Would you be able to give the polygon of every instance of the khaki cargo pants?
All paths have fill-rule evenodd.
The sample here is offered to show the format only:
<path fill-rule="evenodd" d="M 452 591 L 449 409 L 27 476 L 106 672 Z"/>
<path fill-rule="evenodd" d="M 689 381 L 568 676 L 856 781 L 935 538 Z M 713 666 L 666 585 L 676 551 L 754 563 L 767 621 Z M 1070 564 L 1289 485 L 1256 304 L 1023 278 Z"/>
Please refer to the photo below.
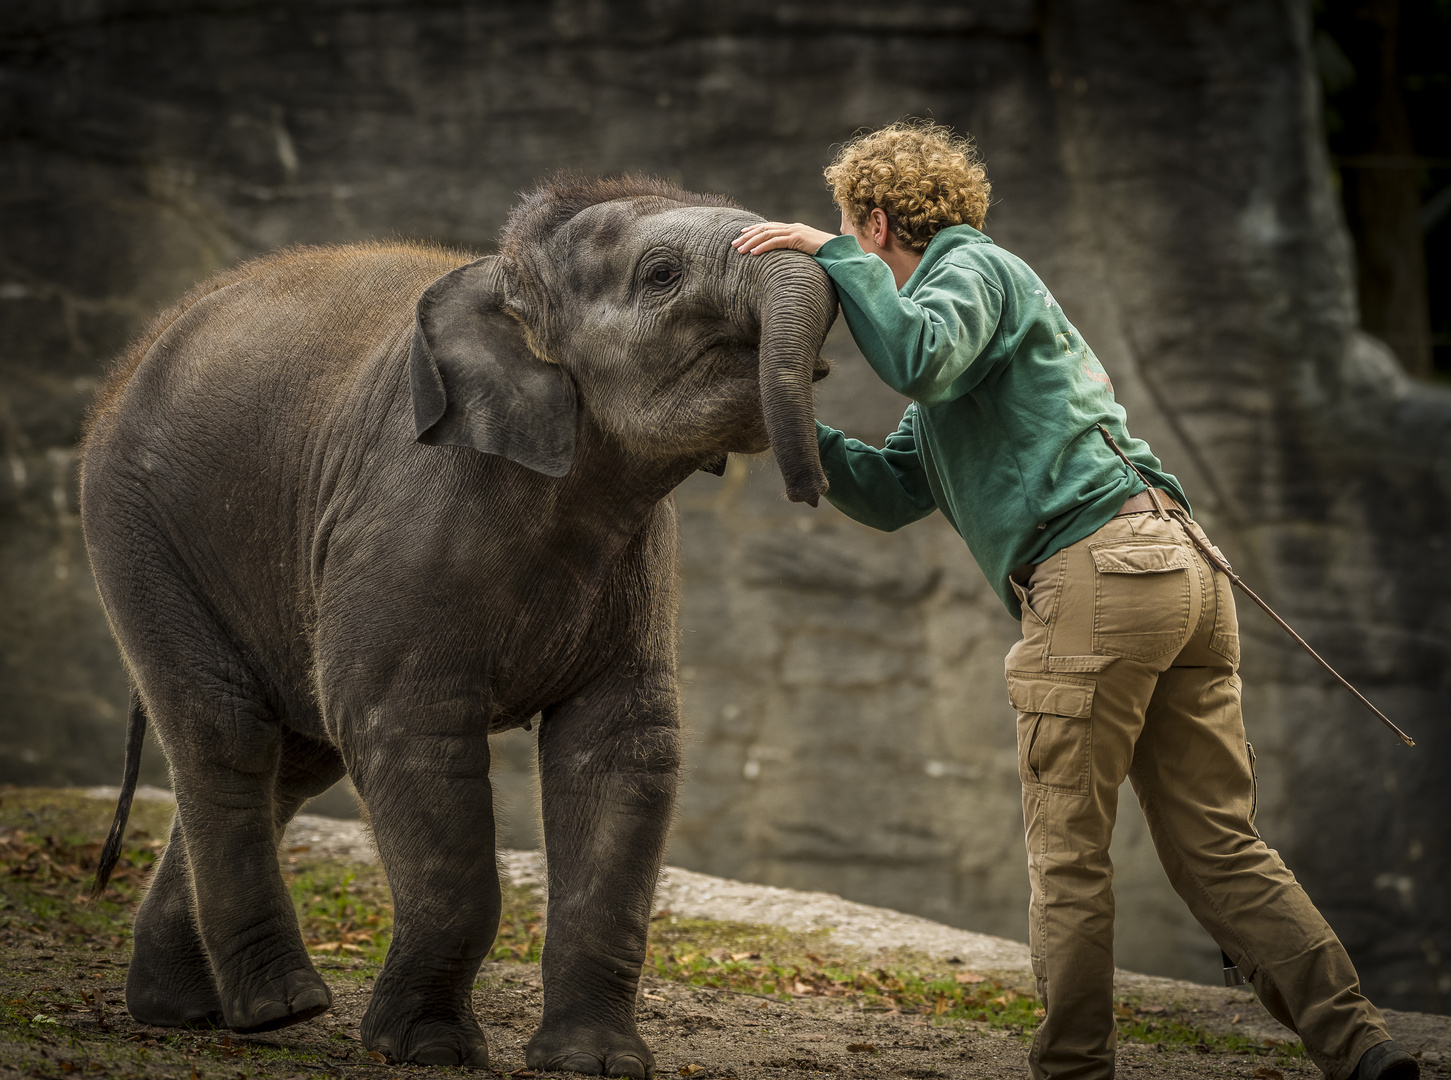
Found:
<path fill-rule="evenodd" d="M 1357 974 L 1338 939 L 1279 857 L 1256 833 L 1253 759 L 1241 718 L 1238 631 L 1231 583 L 1212 568 L 1184 532 L 1196 524 L 1147 512 L 1117 517 L 1091 536 L 1035 565 L 1025 583 L 1013 583 L 1023 604 L 1022 637 L 1005 663 L 1010 697 L 1017 712 L 1018 748 L 1031 883 L 1030 942 L 1033 968 L 1046 1013 L 1029 1054 L 1033 1078 L 1113 1078 L 1116 1031 L 1112 1010 L 1114 902 L 1109 848 L 1121 781 L 1131 779 L 1168 878 L 1191 912 L 1252 982 L 1257 995 L 1277 1019 L 1299 1033 L 1313 1061 L 1333 1080 L 1347 1078 L 1365 1050 L 1390 1038 L 1379 1012 L 1359 991 Z"/>

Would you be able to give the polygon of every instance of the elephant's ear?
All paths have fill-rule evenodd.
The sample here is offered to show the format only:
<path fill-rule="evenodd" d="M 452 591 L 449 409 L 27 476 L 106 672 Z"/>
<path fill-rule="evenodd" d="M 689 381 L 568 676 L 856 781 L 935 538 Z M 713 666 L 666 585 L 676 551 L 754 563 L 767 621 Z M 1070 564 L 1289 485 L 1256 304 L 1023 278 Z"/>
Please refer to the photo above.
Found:
<path fill-rule="evenodd" d="M 501 456 L 551 477 L 561 477 L 570 471 L 575 447 L 577 412 L 575 384 L 559 366 L 541 360 L 527 347 L 523 325 L 507 311 L 508 274 L 497 255 L 462 266 L 432 283 L 419 300 L 409 363 L 417 441 L 430 445 L 458 445 Z"/>

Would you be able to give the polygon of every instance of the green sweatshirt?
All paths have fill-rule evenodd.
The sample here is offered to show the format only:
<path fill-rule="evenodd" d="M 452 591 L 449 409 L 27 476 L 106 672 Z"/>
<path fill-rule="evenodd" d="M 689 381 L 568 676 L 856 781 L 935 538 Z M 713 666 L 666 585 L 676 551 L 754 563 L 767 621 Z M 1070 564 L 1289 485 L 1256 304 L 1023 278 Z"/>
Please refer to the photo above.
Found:
<path fill-rule="evenodd" d="M 899 292 L 887 263 L 864 253 L 854 236 L 832 238 L 815 255 L 835 283 L 848 326 L 868 362 L 887 385 L 914 401 L 880 450 L 818 423 L 818 439 L 832 503 L 850 516 L 877 529 L 894 530 L 940 509 L 965 541 L 995 591 L 1016 619 L 1022 612 L 1008 581 L 1014 568 L 1040 561 L 1096 531 L 1144 486 L 1106 444 L 1095 425 L 1101 422 L 1153 485 L 1169 490 L 1186 509 L 1189 505 L 1175 477 L 1165 473 L 1146 443 L 1129 436 L 1108 375 L 1032 269 L 969 225 L 945 228 L 929 243 L 920 264 Z"/>

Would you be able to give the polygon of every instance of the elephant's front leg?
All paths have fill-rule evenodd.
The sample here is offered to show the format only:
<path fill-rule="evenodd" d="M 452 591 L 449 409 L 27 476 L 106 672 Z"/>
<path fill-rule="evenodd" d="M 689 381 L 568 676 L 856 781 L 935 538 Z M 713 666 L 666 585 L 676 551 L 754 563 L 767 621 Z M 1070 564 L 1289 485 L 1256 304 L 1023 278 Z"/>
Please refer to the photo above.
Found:
<path fill-rule="evenodd" d="M 526 1061 L 530 1068 L 645 1077 L 653 1075 L 653 1056 L 640 1037 L 635 1022 L 635 1003 L 656 884 L 675 798 L 679 762 L 677 697 L 672 679 L 662 676 L 603 686 L 545 714 L 539 738 L 543 816 L 548 872 L 548 923 L 543 957 L 544 1005 L 542 1024 L 527 1046 Z"/>
<path fill-rule="evenodd" d="M 363 1045 L 397 1060 L 436 1065 L 489 1066 L 486 1040 L 472 1010 L 471 994 L 475 977 L 496 936 L 501 909 L 487 737 L 477 704 L 428 708 L 410 704 L 373 710 L 374 721 L 357 740 L 352 777 L 368 813 L 394 898 L 393 938 L 362 1025 Z"/>

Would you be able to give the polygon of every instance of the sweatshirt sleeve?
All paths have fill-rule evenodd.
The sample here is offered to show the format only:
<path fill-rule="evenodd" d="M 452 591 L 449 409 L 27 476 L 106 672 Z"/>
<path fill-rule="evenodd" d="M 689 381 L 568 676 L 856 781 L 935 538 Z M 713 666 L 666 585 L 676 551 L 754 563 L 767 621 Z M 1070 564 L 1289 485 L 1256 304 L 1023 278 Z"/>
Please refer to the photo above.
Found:
<path fill-rule="evenodd" d="M 973 365 L 997 329 L 1003 307 L 1002 294 L 977 271 L 945 260 L 934 264 L 910 298 L 898 292 L 891 269 L 879 258 L 865 254 L 854 236 L 842 235 L 825 243 L 815 256 L 836 285 L 843 313 L 856 342 L 879 377 L 894 390 L 926 405 L 953 400 L 971 390 L 987 372 Z"/>
<path fill-rule="evenodd" d="M 817 422 L 817 433 L 822 463 L 829 481 L 827 499 L 840 510 L 859 522 L 884 531 L 893 531 L 928 515 L 936 508 L 915 443 L 914 410 L 913 406 L 908 411 L 898 429 L 887 437 L 883 448 L 879 449 L 845 436 L 842 432 Z"/>

